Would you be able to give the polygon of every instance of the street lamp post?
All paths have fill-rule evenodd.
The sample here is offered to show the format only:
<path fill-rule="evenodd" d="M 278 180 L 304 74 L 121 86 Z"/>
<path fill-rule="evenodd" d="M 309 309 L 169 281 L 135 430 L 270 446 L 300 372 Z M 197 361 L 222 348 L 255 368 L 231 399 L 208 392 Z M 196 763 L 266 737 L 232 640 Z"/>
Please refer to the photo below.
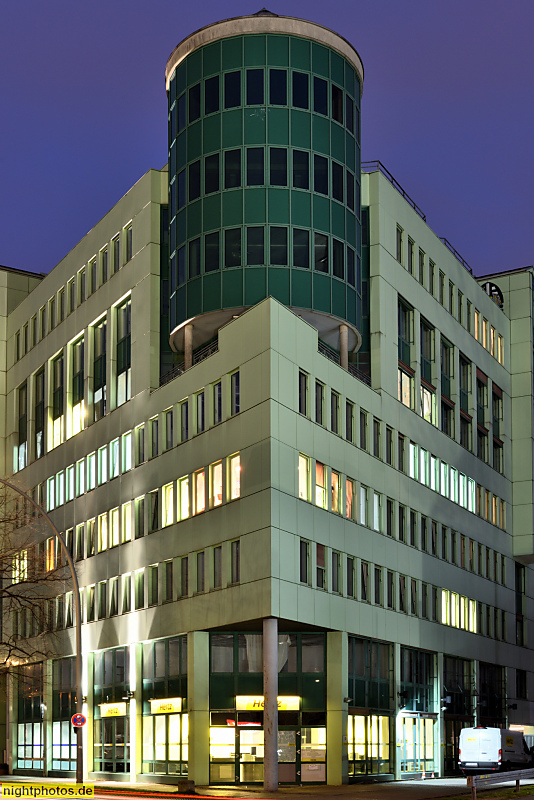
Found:
<path fill-rule="evenodd" d="M 11 489 L 23 497 L 41 513 L 52 529 L 60 544 L 67 560 L 74 586 L 74 600 L 76 624 L 76 712 L 81 715 L 83 708 L 82 685 L 82 661 L 81 654 L 82 650 L 81 637 L 81 616 L 79 583 L 73 560 L 64 539 L 45 510 L 28 494 L 7 480 L 0 478 L 0 483 Z M 77 747 L 76 782 L 83 783 L 83 738 L 81 729 L 76 727 Z"/>

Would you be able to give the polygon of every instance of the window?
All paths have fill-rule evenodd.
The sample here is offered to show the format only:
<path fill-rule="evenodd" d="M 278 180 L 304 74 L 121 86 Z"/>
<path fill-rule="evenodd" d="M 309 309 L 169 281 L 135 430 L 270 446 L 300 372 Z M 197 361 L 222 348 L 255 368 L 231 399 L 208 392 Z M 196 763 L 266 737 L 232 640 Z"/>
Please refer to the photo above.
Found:
<path fill-rule="evenodd" d="M 328 237 L 322 234 L 316 233 L 314 235 L 314 262 L 315 270 L 326 273 L 329 273 L 328 252 Z"/>
<path fill-rule="evenodd" d="M 204 468 L 193 473 L 193 515 L 201 513 L 206 510 L 206 483 L 205 479 L 206 477 Z"/>
<path fill-rule="evenodd" d="M 204 551 L 201 551 L 196 554 L 196 593 L 205 591 L 205 555 Z"/>
<path fill-rule="evenodd" d="M 355 561 L 354 557 L 347 556 L 346 565 L 346 592 L 348 597 L 355 598 L 356 593 L 355 580 Z"/>
<path fill-rule="evenodd" d="M 284 148 L 277 148 L 271 147 L 269 152 L 270 156 L 270 176 L 269 181 L 271 185 L 278 186 L 287 186 L 287 150 Z"/>
<path fill-rule="evenodd" d="M 411 363 L 411 353 L 410 348 L 412 340 L 412 326 L 413 310 L 403 302 L 399 301 L 398 306 L 398 357 L 400 362 L 409 367 Z"/>
<path fill-rule="evenodd" d="M 438 300 L 442 306 L 444 304 L 445 278 L 444 274 L 440 269 L 439 273 L 438 294 Z"/>
<path fill-rule="evenodd" d="M 222 462 L 220 461 L 210 465 L 210 507 L 216 507 L 222 505 L 223 493 L 223 473 Z"/>
<path fill-rule="evenodd" d="M 309 153 L 305 151 L 293 150 L 293 188 L 309 190 Z"/>
<path fill-rule="evenodd" d="M 219 191 L 219 177 L 220 173 L 219 164 L 219 153 L 205 157 L 204 182 L 204 188 L 205 194 L 208 194 Z"/>
<path fill-rule="evenodd" d="M 226 189 L 240 187 L 241 185 L 241 152 L 240 148 L 235 150 L 229 150 L 225 152 L 225 170 L 224 177 Z M 236 264 L 231 265 L 227 263 L 227 266 L 236 266 Z"/>
<path fill-rule="evenodd" d="M 179 490 L 178 494 L 179 504 L 179 521 L 183 520 L 190 516 L 189 489 L 189 480 L 188 476 L 179 479 L 178 484 Z"/>
<path fill-rule="evenodd" d="M 98 449 L 97 476 L 97 482 L 99 486 L 106 482 L 108 477 L 107 472 L 107 446 Z"/>
<path fill-rule="evenodd" d="M 131 260 L 133 253 L 133 232 L 132 223 L 126 226 L 124 233 L 126 254 L 125 255 L 125 263 Z"/>
<path fill-rule="evenodd" d="M 414 261 L 414 243 L 412 239 L 408 237 L 408 262 L 407 267 L 410 274 L 414 276 L 414 270 L 415 266 Z"/>
<path fill-rule="evenodd" d="M 174 524 L 174 481 L 163 486 L 162 491 L 162 502 L 163 506 L 162 511 L 162 526 L 165 527 Z"/>
<path fill-rule="evenodd" d="M 230 375 L 230 390 L 231 394 L 230 403 L 230 412 L 232 416 L 240 412 L 240 375 L 239 370 L 235 372 Z"/>
<path fill-rule="evenodd" d="M 361 563 L 360 575 L 361 573 L 360 588 L 360 599 L 364 602 L 370 602 L 369 589 L 369 564 L 363 560 Z"/>
<path fill-rule="evenodd" d="M 135 602 L 135 610 L 138 610 L 144 607 L 144 569 L 140 569 L 135 572 L 134 578 L 135 582 L 134 584 Z"/>
<path fill-rule="evenodd" d="M 442 399 L 441 408 L 441 429 L 448 437 L 454 438 L 454 408 L 448 403 Z"/>
<path fill-rule="evenodd" d="M 265 184 L 264 173 L 264 147 L 248 147 L 246 150 L 246 174 L 247 186 L 256 186 Z"/>
<path fill-rule="evenodd" d="M 305 416 L 309 415 L 308 414 L 308 380 L 309 376 L 303 371 L 299 371 L 299 413 Z"/>
<path fill-rule="evenodd" d="M 247 227 L 247 266 L 253 266 L 265 264 L 264 253 L 264 227 Z"/>
<path fill-rule="evenodd" d="M 406 542 L 406 509 L 403 505 L 399 505 L 398 512 L 398 538 L 400 542 Z"/>
<path fill-rule="evenodd" d="M 264 105 L 264 86 L 263 69 L 248 69 L 246 72 L 246 105 Z"/>
<path fill-rule="evenodd" d="M 189 437 L 189 424 L 188 405 L 188 401 L 186 400 L 180 404 L 180 413 L 181 435 L 181 442 L 186 441 Z"/>
<path fill-rule="evenodd" d="M 373 490 L 372 497 L 372 528 L 376 531 L 381 531 L 381 495 Z"/>
<path fill-rule="evenodd" d="M 420 333 L 421 355 L 421 378 L 425 380 L 427 383 L 432 384 L 433 341 L 434 337 L 434 328 L 421 317 Z"/>
<path fill-rule="evenodd" d="M 318 543 L 316 545 L 316 586 L 320 589 L 326 589 L 326 580 L 325 557 L 325 546 Z"/>
<path fill-rule="evenodd" d="M 122 613 L 128 613 L 131 609 L 131 574 L 125 574 L 122 579 Z"/>
<path fill-rule="evenodd" d="M 453 346 L 445 339 L 441 336 L 441 390 L 442 396 L 449 398 L 451 397 L 451 380 L 453 376 Z"/>
<path fill-rule="evenodd" d="M 395 596 L 394 573 L 388 569 L 387 574 L 387 578 L 386 591 L 387 595 L 386 602 L 388 609 L 395 609 Z"/>
<path fill-rule="evenodd" d="M 378 458 L 382 457 L 381 456 L 381 429 L 380 420 L 373 418 L 373 455 Z"/>
<path fill-rule="evenodd" d="M 219 110 L 219 76 L 215 76 L 206 80 L 204 86 L 204 112 L 206 115 L 220 111 Z"/>
<path fill-rule="evenodd" d="M 342 510 L 342 506 L 341 502 L 342 498 L 341 483 L 341 478 L 340 474 L 333 470 L 331 470 L 331 510 L 335 513 L 341 514 Z"/>
<path fill-rule="evenodd" d="M 318 381 L 316 381 L 315 386 L 315 421 L 317 424 L 324 425 L 324 385 Z"/>
<path fill-rule="evenodd" d="M 341 554 L 336 551 L 332 551 L 332 558 L 331 562 L 332 574 L 332 592 L 337 593 L 342 593 L 341 582 Z"/>
<path fill-rule="evenodd" d="M 396 232 L 396 257 L 397 261 L 401 264 L 403 263 L 403 229 L 397 225 Z"/>
<path fill-rule="evenodd" d="M 399 368 L 398 371 L 398 398 L 401 403 L 409 408 L 413 408 L 413 377 L 404 370 Z"/>
<path fill-rule="evenodd" d="M 102 284 L 106 282 L 108 278 L 108 248 L 106 247 L 100 251 L 100 279 Z"/>
<path fill-rule="evenodd" d="M 201 392 L 196 395 L 196 423 L 197 433 L 202 433 L 205 429 L 205 397 L 204 392 Z"/>
<path fill-rule="evenodd" d="M 188 579 L 189 575 L 188 562 L 188 556 L 181 558 L 180 563 L 180 596 L 184 597 L 188 596 L 189 592 L 189 584 Z"/>
<path fill-rule="evenodd" d="M 333 83 L 331 88 L 332 92 L 331 100 L 332 98 L 332 118 L 341 124 L 343 124 L 343 90 L 334 84 Z"/>
<path fill-rule="evenodd" d="M 86 297 L 86 275 L 85 268 L 83 268 L 77 273 L 78 295 L 78 305 L 84 302 Z"/>
<path fill-rule="evenodd" d="M 359 497 L 359 509 L 358 520 L 359 524 L 363 526 L 367 526 L 368 512 L 367 503 L 368 505 L 368 489 L 364 486 L 360 486 Z"/>
<path fill-rule="evenodd" d="M 223 382 L 219 381 L 213 385 L 213 423 L 216 424 L 220 423 L 222 420 L 222 383 Z"/>
<path fill-rule="evenodd" d="M 419 248 L 418 255 L 418 264 L 419 268 L 418 277 L 420 284 L 424 286 L 425 282 L 425 255 L 424 251 Z"/>
<path fill-rule="evenodd" d="M 393 536 L 394 518 L 394 502 L 391 498 L 387 498 L 386 505 L 386 532 L 387 536 L 391 537 Z"/>
<path fill-rule="evenodd" d="M 405 613 L 407 612 L 406 603 L 406 577 L 403 575 L 399 575 L 399 611 Z"/>
<path fill-rule="evenodd" d="M 18 445 L 16 449 L 15 462 L 15 470 L 21 470 L 27 466 L 28 445 L 27 438 L 27 384 L 26 382 L 18 388 Z"/>
<path fill-rule="evenodd" d="M 307 455 L 299 454 L 298 470 L 299 498 L 307 501 L 311 501 L 310 492 L 310 459 Z"/>
<path fill-rule="evenodd" d="M 339 415 L 340 409 L 340 398 L 338 393 L 334 391 L 331 391 L 331 429 L 333 433 L 338 434 L 340 433 Z"/>
<path fill-rule="evenodd" d="M 34 380 L 35 406 L 34 404 L 35 428 L 35 456 L 37 460 L 44 455 L 45 449 L 45 380 L 44 369 L 40 369 L 36 374 Z"/>
<path fill-rule="evenodd" d="M 188 185 L 189 187 L 188 198 L 190 202 L 195 200 L 200 197 L 201 189 L 201 170 L 200 159 L 188 165 Z"/>
<path fill-rule="evenodd" d="M 240 454 L 232 455 L 228 460 L 229 482 L 229 499 L 232 500 L 240 497 L 240 475 L 241 471 L 240 460 Z"/>
<path fill-rule="evenodd" d="M 332 164 L 332 198 L 342 203 L 344 200 L 344 176 L 343 167 L 339 164 L 333 161 Z"/>
<path fill-rule="evenodd" d="M 292 73 L 292 105 L 297 108 L 305 109 L 309 108 L 308 74 L 294 71 Z"/>
<path fill-rule="evenodd" d="M 159 529 L 159 494 L 157 489 L 148 493 L 147 497 L 148 499 L 148 529 L 149 533 L 153 532 Z"/>
<path fill-rule="evenodd" d="M 104 416 L 106 412 L 106 319 L 105 317 L 93 327 L 93 408 L 94 420 L 96 421 Z"/>
<path fill-rule="evenodd" d="M 148 605 L 153 606 L 158 604 L 158 565 L 149 565 L 148 568 Z"/>
<path fill-rule="evenodd" d="M 231 574 L 230 576 L 232 585 L 240 581 L 240 540 L 236 540 L 231 543 Z"/>
<path fill-rule="evenodd" d="M 368 450 L 367 435 L 368 417 L 367 413 L 362 408 L 360 411 L 360 448 L 364 450 Z"/>
<path fill-rule="evenodd" d="M 355 485 L 352 479 L 346 478 L 346 509 L 345 514 L 348 519 L 355 519 L 355 512 L 356 508 L 355 499 Z"/>
<path fill-rule="evenodd" d="M 122 505 L 122 542 L 128 542 L 132 540 L 132 502 L 128 501 Z"/>
<path fill-rule="evenodd" d="M 219 268 L 219 232 L 207 234 L 204 238 L 205 250 L 204 270 L 206 273 L 220 269 Z"/>
<path fill-rule="evenodd" d="M 345 435 L 348 442 L 354 442 L 354 404 L 350 401 L 347 400 L 345 410 Z"/>
<path fill-rule="evenodd" d="M 326 469 L 325 465 L 318 461 L 316 461 L 316 484 L 315 501 L 316 505 L 324 509 L 327 508 L 326 485 Z"/>
<path fill-rule="evenodd" d="M 99 515 L 98 519 L 97 542 L 97 552 L 101 552 L 105 551 L 108 547 L 108 519 L 107 512 L 103 514 Z"/>
<path fill-rule="evenodd" d="M 52 373 L 52 402 L 53 438 L 52 447 L 54 448 L 64 442 L 64 362 L 63 353 L 62 353 L 52 361 L 51 369 Z"/>
<path fill-rule="evenodd" d="M 318 155 L 314 155 L 314 191 L 321 194 L 328 195 L 328 160 L 324 157 Z"/>
<path fill-rule="evenodd" d="M 150 440 L 151 448 L 150 457 L 153 458 L 157 456 L 159 448 L 159 422 L 158 417 L 153 417 L 149 422 L 150 436 Z"/>
<path fill-rule="evenodd" d="M 129 299 L 117 308 L 117 339 L 116 352 L 117 374 L 117 406 L 119 406 L 131 398 L 131 300 Z"/>
<path fill-rule="evenodd" d="M 320 78 L 314 76 L 313 83 L 313 90 L 314 94 L 313 103 L 313 108 L 314 112 L 327 116 L 328 112 L 328 103 L 327 82 Z"/>

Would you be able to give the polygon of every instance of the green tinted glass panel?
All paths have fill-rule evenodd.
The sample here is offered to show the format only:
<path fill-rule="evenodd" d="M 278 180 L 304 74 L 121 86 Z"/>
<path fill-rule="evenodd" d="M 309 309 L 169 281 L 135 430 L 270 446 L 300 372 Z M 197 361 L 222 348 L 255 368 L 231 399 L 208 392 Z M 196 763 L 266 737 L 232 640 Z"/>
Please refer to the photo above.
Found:
<path fill-rule="evenodd" d="M 327 117 L 312 115 L 312 146 L 314 151 L 328 155 L 330 150 L 330 123 Z"/>
<path fill-rule="evenodd" d="M 308 192 L 292 191 L 291 194 L 291 223 L 294 225 L 304 227 L 311 227 L 311 196 Z"/>
<path fill-rule="evenodd" d="M 222 66 L 223 70 L 229 70 L 239 68 L 242 66 L 242 39 L 239 37 L 228 39 L 224 39 L 222 42 Z"/>
<path fill-rule="evenodd" d="M 310 43 L 306 40 L 294 37 L 291 37 L 290 42 L 291 64 L 293 68 L 310 71 Z"/>
<path fill-rule="evenodd" d="M 328 199 L 314 194 L 313 197 L 313 227 L 318 230 L 325 231 L 330 231 L 330 203 Z"/>
<path fill-rule="evenodd" d="M 245 223 L 264 223 L 266 218 L 266 191 L 263 189 L 245 189 Z"/>
<path fill-rule="evenodd" d="M 331 312 L 330 301 L 330 286 L 331 280 L 329 276 L 314 272 L 313 275 L 313 307 L 317 310 L 329 313 Z"/>
<path fill-rule="evenodd" d="M 206 312 L 213 311 L 221 308 L 221 276 L 220 272 L 203 276 L 203 311 Z"/>
<path fill-rule="evenodd" d="M 287 66 L 289 63 L 289 38 L 285 36 L 275 35 L 269 35 L 267 38 L 267 45 L 268 63 L 272 66 Z"/>
<path fill-rule="evenodd" d="M 221 114 L 215 114 L 205 118 L 203 124 L 203 145 L 204 153 L 206 154 L 220 149 L 221 145 Z"/>
<path fill-rule="evenodd" d="M 268 295 L 272 296 L 285 305 L 290 305 L 290 270 L 281 268 L 279 269 L 271 267 L 268 271 Z"/>
<path fill-rule="evenodd" d="M 249 109 L 245 115 L 245 144 L 264 144 L 266 140 L 266 122 L 265 107 L 258 107 L 260 108 Z"/>
<path fill-rule="evenodd" d="M 203 76 L 206 77 L 220 72 L 221 66 L 221 42 L 216 42 L 212 44 L 204 46 L 202 50 L 203 60 Z"/>
<path fill-rule="evenodd" d="M 221 195 L 217 193 L 208 197 L 205 197 L 203 201 L 203 227 L 204 231 L 212 230 L 220 227 L 221 223 Z"/>
<path fill-rule="evenodd" d="M 186 211 L 185 209 L 177 214 L 176 221 L 176 241 L 177 247 L 181 245 L 185 242 L 186 236 Z"/>
<path fill-rule="evenodd" d="M 345 133 L 346 163 L 347 167 L 353 172 L 355 168 L 356 152 L 356 143 L 353 137 L 347 132 Z"/>
<path fill-rule="evenodd" d="M 265 36 L 259 36 L 253 35 L 244 37 L 244 50 L 245 66 L 263 66 L 266 62 L 266 40 Z"/>
<path fill-rule="evenodd" d="M 347 315 L 346 317 L 347 321 L 355 325 L 357 324 L 356 313 L 357 296 L 355 291 L 349 287 L 347 287 Z"/>
<path fill-rule="evenodd" d="M 331 136 L 331 157 L 343 162 L 345 159 L 345 131 L 340 125 L 332 123 L 330 132 Z"/>
<path fill-rule="evenodd" d="M 309 112 L 301 111 L 291 109 L 291 146 L 308 149 L 311 147 L 311 116 Z"/>
<path fill-rule="evenodd" d="M 272 223 L 278 223 L 289 224 L 289 191 L 282 189 L 270 189 L 267 194 L 268 196 L 268 221 Z"/>
<path fill-rule="evenodd" d="M 343 282 L 334 280 L 331 285 L 332 295 L 332 314 L 341 318 L 346 318 L 346 287 Z"/>
<path fill-rule="evenodd" d="M 313 72 L 326 78 L 329 78 L 329 53 L 328 49 L 316 43 L 312 43 L 312 68 Z"/>
<path fill-rule="evenodd" d="M 354 98 L 355 86 L 355 75 L 354 70 L 347 61 L 344 62 L 345 70 L 345 88 L 348 93 Z"/>
<path fill-rule="evenodd" d="M 285 108 L 269 108 L 267 113 L 268 127 L 268 140 L 270 144 L 280 144 L 287 145 L 289 141 L 289 110 Z"/>
<path fill-rule="evenodd" d="M 191 317 L 196 316 L 201 313 L 202 309 L 201 297 L 202 297 L 202 278 L 195 278 L 197 279 L 190 280 L 187 285 L 187 300 L 188 316 Z"/>
<path fill-rule="evenodd" d="M 311 308 L 312 294 L 312 273 L 302 271 L 292 270 L 291 274 L 292 292 L 291 303 L 293 306 L 305 308 Z"/>
<path fill-rule="evenodd" d="M 336 203 L 332 203 L 331 206 L 332 221 L 331 219 L 332 229 L 332 233 L 336 236 L 342 239 L 345 237 L 345 211 L 344 207 Z"/>
<path fill-rule="evenodd" d="M 235 147 L 242 144 L 243 140 L 242 125 L 242 109 L 226 110 L 222 115 L 222 145 L 224 148 Z"/>
<path fill-rule="evenodd" d="M 245 269 L 245 306 L 254 305 L 266 297 L 266 269 L 262 267 L 249 267 Z"/>
<path fill-rule="evenodd" d="M 222 304 L 223 308 L 228 308 L 243 306 L 243 269 L 235 269 L 223 273 L 222 278 Z"/>
<path fill-rule="evenodd" d="M 343 87 L 344 83 L 344 61 L 336 52 L 330 51 L 330 63 L 331 75 L 330 73 L 331 80 L 338 84 L 339 86 Z"/>
<path fill-rule="evenodd" d="M 202 65 L 202 51 L 199 49 L 190 54 L 186 59 L 187 67 L 187 81 L 189 86 L 197 82 L 201 79 Z"/>
<path fill-rule="evenodd" d="M 179 171 L 185 166 L 186 162 L 186 134 L 184 130 L 177 138 L 176 143 L 176 158 L 177 162 L 176 167 L 177 171 Z"/>
<path fill-rule="evenodd" d="M 186 69 L 186 63 L 184 62 L 176 69 L 176 96 L 179 97 L 185 89 L 187 84 Z"/>
<path fill-rule="evenodd" d="M 345 221 L 346 241 L 354 247 L 356 243 L 356 221 L 354 216 L 351 212 L 347 211 L 345 213 Z"/>
<path fill-rule="evenodd" d="M 187 158 L 189 162 L 199 157 L 201 153 L 202 143 L 202 121 L 198 121 L 187 127 Z"/>
<path fill-rule="evenodd" d="M 198 199 L 197 201 L 188 205 L 187 210 L 187 237 L 190 238 L 200 234 L 201 233 L 202 217 L 202 201 Z"/>
<path fill-rule="evenodd" d="M 231 190 L 223 193 L 222 198 L 222 222 L 223 226 L 233 226 L 242 224 L 243 220 L 243 190 Z"/>

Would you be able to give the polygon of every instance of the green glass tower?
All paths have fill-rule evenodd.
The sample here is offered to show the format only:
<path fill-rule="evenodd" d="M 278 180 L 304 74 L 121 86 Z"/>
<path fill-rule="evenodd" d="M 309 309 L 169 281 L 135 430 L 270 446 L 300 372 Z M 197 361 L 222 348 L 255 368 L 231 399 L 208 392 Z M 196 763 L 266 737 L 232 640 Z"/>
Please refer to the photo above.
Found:
<path fill-rule="evenodd" d="M 230 319 L 270 295 L 288 306 L 319 330 L 319 338 L 336 350 L 358 351 L 361 341 L 360 101 L 364 71 L 357 52 L 345 39 L 319 24 L 262 11 L 258 14 L 226 20 L 203 28 L 183 40 L 172 53 L 165 68 L 169 107 L 170 345 L 178 352 L 197 349 L 215 337 L 218 329 Z"/>

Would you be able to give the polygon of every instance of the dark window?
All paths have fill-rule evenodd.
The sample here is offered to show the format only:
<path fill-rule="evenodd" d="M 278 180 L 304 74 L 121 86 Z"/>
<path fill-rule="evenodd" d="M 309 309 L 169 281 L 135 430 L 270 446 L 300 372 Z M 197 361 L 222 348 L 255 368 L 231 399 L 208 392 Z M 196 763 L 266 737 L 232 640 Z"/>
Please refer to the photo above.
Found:
<path fill-rule="evenodd" d="M 322 156 L 314 155 L 314 191 L 323 194 L 328 194 L 328 160 Z"/>
<path fill-rule="evenodd" d="M 308 565 L 309 559 L 309 543 L 304 540 L 300 540 L 300 582 L 307 584 L 309 579 L 308 575 L 309 573 L 309 569 Z"/>
<path fill-rule="evenodd" d="M 264 258 L 264 227 L 249 227 L 247 230 L 247 265 L 261 265 L 265 263 Z"/>
<path fill-rule="evenodd" d="M 237 228 L 233 229 L 225 230 L 225 267 L 235 267 L 241 265 L 241 228 Z"/>
<path fill-rule="evenodd" d="M 300 229 L 293 229 L 293 266 L 305 268 L 309 268 L 309 231 Z"/>
<path fill-rule="evenodd" d="M 270 185 L 287 186 L 287 150 L 284 148 L 270 148 Z"/>
<path fill-rule="evenodd" d="M 186 96 L 184 92 L 177 102 L 177 129 L 179 134 L 185 127 L 186 123 Z"/>
<path fill-rule="evenodd" d="M 192 201 L 196 199 L 200 196 L 200 160 L 199 160 L 189 165 L 189 201 Z"/>
<path fill-rule="evenodd" d="M 355 255 L 353 249 L 347 246 L 347 281 L 350 285 L 355 286 Z"/>
<path fill-rule="evenodd" d="M 308 84 L 308 74 L 297 72 L 293 72 L 292 77 L 293 92 L 292 103 L 293 106 L 298 108 L 309 109 Z"/>
<path fill-rule="evenodd" d="M 269 87 L 270 91 L 270 104 L 275 105 L 287 105 L 287 74 L 286 70 L 276 69 L 270 69 Z"/>
<path fill-rule="evenodd" d="M 326 116 L 328 113 L 327 86 L 327 82 L 324 80 L 314 76 L 314 105 L 313 110 L 316 112 Z"/>
<path fill-rule="evenodd" d="M 185 246 L 182 246 L 177 252 L 177 274 L 178 286 L 182 285 L 186 279 L 186 269 L 185 250 Z"/>
<path fill-rule="evenodd" d="M 287 228 L 283 227 L 270 227 L 270 263 L 273 265 L 288 266 L 287 241 Z"/>
<path fill-rule="evenodd" d="M 247 105 L 262 105 L 264 101 L 263 69 L 250 69 L 246 71 L 246 101 Z"/>
<path fill-rule="evenodd" d="M 190 123 L 200 118 L 200 83 L 190 88 L 189 93 L 189 121 Z"/>
<path fill-rule="evenodd" d="M 333 272 L 334 276 L 339 278 L 344 279 L 344 260 L 343 256 L 344 246 L 342 242 L 333 238 Z"/>
<path fill-rule="evenodd" d="M 354 133 L 354 104 L 352 100 L 349 95 L 346 95 L 345 111 L 346 113 L 346 126 L 348 130 L 352 133 Z"/>
<path fill-rule="evenodd" d="M 346 199 L 347 205 L 350 210 L 354 211 L 355 206 L 354 199 L 354 176 L 348 170 L 346 173 Z"/>
<path fill-rule="evenodd" d="M 293 150 L 293 188 L 309 189 L 309 155 L 306 151 Z"/>
<path fill-rule="evenodd" d="M 205 158 L 205 173 L 204 177 L 205 181 L 205 193 L 208 194 L 214 192 L 219 191 L 219 154 L 215 154 Z"/>
<path fill-rule="evenodd" d="M 177 205 L 178 211 L 185 206 L 186 198 L 186 174 L 185 169 L 178 174 L 177 179 Z"/>
<path fill-rule="evenodd" d="M 333 198 L 343 203 L 343 167 L 339 164 L 335 162 L 332 162 L 332 194 Z"/>
<path fill-rule="evenodd" d="M 322 234 L 315 233 L 315 252 L 314 257 L 316 270 L 327 273 L 329 271 L 328 258 L 328 237 Z"/>
<path fill-rule="evenodd" d="M 240 187 L 241 183 L 241 149 L 236 149 L 225 152 L 225 189 L 231 188 Z"/>
<path fill-rule="evenodd" d="M 247 186 L 264 185 L 264 151 L 262 147 L 257 148 L 247 148 Z"/>
<path fill-rule="evenodd" d="M 343 91 L 338 87 L 332 84 L 332 118 L 343 125 Z"/>
<path fill-rule="evenodd" d="M 204 268 L 205 272 L 211 272 L 219 269 L 219 232 L 215 232 L 205 236 L 205 263 Z"/>
<path fill-rule="evenodd" d="M 191 278 L 200 275 L 200 238 L 197 238 L 189 242 L 189 277 Z"/>
<path fill-rule="evenodd" d="M 219 100 L 219 76 L 215 76 L 205 81 L 204 102 L 206 115 L 213 113 L 218 112 L 220 107 Z"/>
<path fill-rule="evenodd" d="M 224 106 L 226 109 L 236 107 L 241 105 L 240 76 L 241 75 L 239 71 L 226 73 L 224 77 Z"/>

